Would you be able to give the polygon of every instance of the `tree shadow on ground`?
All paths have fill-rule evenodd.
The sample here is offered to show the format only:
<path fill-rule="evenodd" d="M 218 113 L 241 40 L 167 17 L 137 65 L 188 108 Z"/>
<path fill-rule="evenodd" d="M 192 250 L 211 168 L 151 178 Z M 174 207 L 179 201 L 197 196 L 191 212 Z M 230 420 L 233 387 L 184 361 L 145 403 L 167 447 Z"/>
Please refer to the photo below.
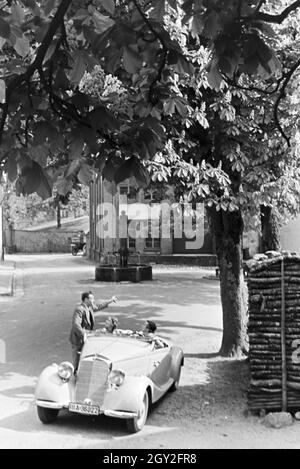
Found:
<path fill-rule="evenodd" d="M 26 386 L 14 387 L 0 390 L 0 394 L 6 396 L 6 397 L 24 399 L 28 398 L 32 399 L 33 394 L 34 396 L 35 387 L 31 385 L 24 385 Z M 5 380 L 5 375 L 4 378 Z"/>
<path fill-rule="evenodd" d="M 29 321 L 22 322 L 22 333 L 7 338 L 6 346 L 7 363 L 2 367 L 6 372 L 17 373 L 23 375 L 38 376 L 44 367 L 53 362 L 59 363 L 64 360 L 71 360 L 71 347 L 69 341 L 69 334 L 71 323 L 71 314 L 68 312 L 61 315 L 58 321 L 48 317 L 45 322 L 41 322 L 41 317 L 38 313 Z M 112 315 L 118 318 L 120 328 L 136 331 L 143 329 L 144 324 L 147 319 L 155 321 L 158 327 L 157 334 L 177 345 L 177 338 L 181 336 L 181 345 L 184 350 L 184 337 L 189 342 L 194 330 L 199 340 L 197 349 L 193 352 L 202 354 L 198 347 L 202 347 L 205 341 L 206 334 L 216 334 L 221 338 L 222 329 L 205 323 L 202 325 L 197 318 L 197 323 L 185 313 L 184 320 L 178 314 L 176 320 L 164 319 L 164 312 L 162 307 L 148 303 L 133 302 L 130 306 L 114 306 L 95 314 L 95 328 L 102 327 L 107 316 Z M 22 342 L 22 336 L 27 338 L 20 348 Z M 10 316 L 8 322 L 14 320 Z M 206 347 L 203 352 L 209 352 Z M 214 347 L 211 352 L 216 352 Z M 205 354 L 202 358 L 207 358 Z"/>
<path fill-rule="evenodd" d="M 184 356 L 186 358 L 196 358 L 207 359 L 214 358 L 219 356 L 219 353 L 217 352 L 214 352 L 210 353 L 185 353 Z"/>
<path fill-rule="evenodd" d="M 187 320 L 176 320 L 172 321 L 163 318 L 163 308 L 155 305 L 153 306 L 148 305 L 146 306 L 139 303 L 133 303 L 129 306 L 119 307 L 117 313 L 113 315 L 119 319 L 118 327 L 126 329 L 141 330 L 146 320 L 150 319 L 156 322 L 157 326 L 157 334 L 163 336 L 170 335 L 177 332 L 175 331 L 182 328 L 189 330 L 192 330 L 222 332 L 222 328 L 214 327 L 215 326 L 198 325 L 193 322 L 189 323 L 189 318 L 185 315 Z M 104 318 L 112 314 L 109 310 L 104 310 L 95 314 L 96 319 Z"/>
<path fill-rule="evenodd" d="M 28 433 L 34 432 L 45 433 L 50 439 L 54 436 L 59 436 L 66 437 L 72 435 L 79 436 L 84 441 L 85 437 L 89 443 L 91 438 L 96 440 L 103 439 L 107 440 L 115 437 L 126 436 L 128 433 L 124 420 L 110 418 L 103 416 L 92 417 L 69 412 L 65 409 L 61 410 L 56 421 L 49 425 L 42 424 L 39 420 L 34 402 L 32 402 L 27 410 L 4 418 L 0 419 L 0 428 Z"/>
<path fill-rule="evenodd" d="M 210 305 L 220 305 L 220 286 L 213 281 L 200 278 L 192 278 L 187 280 L 185 277 L 177 277 L 161 280 L 155 280 L 151 282 L 132 283 L 128 282 L 113 283 L 109 282 L 98 282 L 88 279 L 80 279 L 76 282 L 83 286 L 88 290 L 91 289 L 96 297 L 104 297 L 100 290 L 105 290 L 106 297 L 112 291 L 116 292 L 119 297 L 120 301 L 132 301 L 135 299 L 143 299 L 144 301 L 148 299 L 153 303 L 157 303 L 163 305 L 175 304 L 181 306 L 192 306 L 193 304 Z M 182 290 L 182 294 L 178 293 Z"/>
<path fill-rule="evenodd" d="M 155 424 L 156 422 L 163 426 L 164 424 L 173 425 L 177 425 L 182 421 L 182 428 L 190 422 L 191 426 L 204 420 L 213 423 L 213 419 L 229 419 L 239 418 L 246 419 L 247 403 L 247 392 L 249 385 L 249 367 L 246 360 L 241 360 L 227 359 L 217 356 L 215 356 L 207 361 L 205 368 L 198 369 L 197 361 L 203 362 L 201 354 L 197 357 L 185 357 L 185 366 L 194 368 L 195 374 L 195 381 L 204 381 L 197 384 L 190 384 L 186 383 L 183 376 L 180 387 L 175 394 L 167 394 L 156 404 L 153 413 L 151 414 L 149 423 Z"/>

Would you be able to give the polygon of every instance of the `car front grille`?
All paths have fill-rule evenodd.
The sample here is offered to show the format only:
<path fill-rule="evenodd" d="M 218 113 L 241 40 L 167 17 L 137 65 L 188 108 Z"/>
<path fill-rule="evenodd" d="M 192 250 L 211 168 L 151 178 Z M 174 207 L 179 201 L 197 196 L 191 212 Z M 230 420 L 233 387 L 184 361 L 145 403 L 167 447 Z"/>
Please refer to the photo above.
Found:
<path fill-rule="evenodd" d="M 102 406 L 107 384 L 107 378 L 109 371 L 109 366 L 106 361 L 99 359 L 94 359 L 92 360 L 83 360 L 80 364 L 76 385 L 75 399 L 77 403 L 85 403 L 88 398 L 91 404 Z"/>

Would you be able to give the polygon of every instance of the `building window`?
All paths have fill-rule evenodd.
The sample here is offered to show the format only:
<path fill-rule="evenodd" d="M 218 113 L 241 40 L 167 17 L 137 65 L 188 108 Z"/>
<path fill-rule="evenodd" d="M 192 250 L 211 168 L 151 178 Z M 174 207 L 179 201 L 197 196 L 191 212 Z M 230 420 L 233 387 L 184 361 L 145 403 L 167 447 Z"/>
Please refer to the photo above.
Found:
<path fill-rule="evenodd" d="M 129 237 L 128 240 L 128 247 L 132 249 L 136 249 L 136 239 L 131 237 Z"/>
<path fill-rule="evenodd" d="M 160 232 L 159 219 L 154 222 L 154 227 L 153 226 L 153 221 L 149 220 L 148 221 L 148 235 L 145 241 L 145 248 L 148 249 L 159 250 L 160 248 Z M 151 232 L 152 228 L 155 228 L 154 229 L 154 233 Z M 153 237 L 153 233 L 154 235 L 156 237 Z"/>
<path fill-rule="evenodd" d="M 129 199 L 133 199 L 136 200 L 137 198 L 138 189 L 134 188 L 136 187 L 130 186 L 128 196 Z"/>
<path fill-rule="evenodd" d="M 122 185 L 124 186 L 120 186 L 119 193 L 120 191 L 120 195 L 127 195 L 128 193 L 128 186 L 126 185 Z"/>

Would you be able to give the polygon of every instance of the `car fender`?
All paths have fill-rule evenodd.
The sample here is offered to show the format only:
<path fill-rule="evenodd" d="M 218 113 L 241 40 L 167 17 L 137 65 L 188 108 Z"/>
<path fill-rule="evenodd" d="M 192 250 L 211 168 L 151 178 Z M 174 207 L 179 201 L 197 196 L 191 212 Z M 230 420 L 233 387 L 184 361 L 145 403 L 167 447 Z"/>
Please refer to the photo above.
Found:
<path fill-rule="evenodd" d="M 103 410 L 114 410 L 134 412 L 138 412 L 141 408 L 143 402 L 143 398 L 145 393 L 148 388 L 150 388 L 152 396 L 153 388 L 153 383 L 148 377 L 144 376 L 127 376 L 121 386 L 109 386 L 107 391 L 105 397 L 103 404 Z"/>
<path fill-rule="evenodd" d="M 35 392 L 35 396 L 36 400 L 56 402 L 62 404 L 62 406 L 68 406 L 73 399 L 75 394 L 75 379 L 73 375 L 67 383 L 61 379 L 57 373 L 58 369 L 58 365 L 54 363 L 51 365 L 46 367 L 39 376 Z"/>
<path fill-rule="evenodd" d="M 177 379 L 180 368 L 184 363 L 184 357 L 182 349 L 178 347 L 174 346 L 173 346 L 170 351 L 172 355 L 171 367 L 170 372 L 170 377 L 174 379 L 174 380 Z"/>

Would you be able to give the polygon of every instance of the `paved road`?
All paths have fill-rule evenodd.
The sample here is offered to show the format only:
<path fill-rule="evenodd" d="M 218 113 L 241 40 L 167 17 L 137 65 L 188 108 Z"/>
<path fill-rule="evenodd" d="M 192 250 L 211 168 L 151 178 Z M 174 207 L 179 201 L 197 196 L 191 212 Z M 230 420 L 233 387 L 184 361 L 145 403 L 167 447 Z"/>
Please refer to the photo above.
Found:
<path fill-rule="evenodd" d="M 183 412 L 177 416 L 176 396 L 181 396 L 181 400 L 187 400 L 187 406 L 197 406 L 195 388 L 205 382 L 205 361 L 201 362 L 201 354 L 215 352 L 220 344 L 221 336 L 221 313 L 218 282 L 201 278 L 204 273 L 195 269 L 179 270 L 155 270 L 154 281 L 137 284 L 124 283 L 118 284 L 101 284 L 94 281 L 94 267 L 85 258 L 54 254 L 46 255 L 10 256 L 17 264 L 16 296 L 11 299 L 0 297 L 0 448 L 143 448 L 175 447 L 176 442 L 181 441 L 182 447 L 196 447 L 199 436 L 191 421 L 191 434 L 182 435 L 182 427 L 189 423 L 182 421 Z M 128 435 L 123 421 L 101 417 L 94 419 L 84 416 L 71 415 L 63 411 L 54 425 L 45 426 L 37 419 L 33 396 L 37 377 L 46 364 L 71 359 L 68 337 L 74 304 L 79 301 L 81 292 L 92 289 L 97 298 L 105 299 L 114 294 L 119 297 L 119 302 L 105 311 L 97 314 L 98 326 L 104 321 L 108 311 L 118 317 L 120 327 L 140 329 L 145 319 L 150 318 L 156 321 L 162 336 L 182 346 L 186 354 L 186 365 L 183 370 L 181 385 L 177 393 L 167 395 L 151 413 L 143 432 L 135 435 Z M 193 369 L 196 356 L 198 370 Z"/>

